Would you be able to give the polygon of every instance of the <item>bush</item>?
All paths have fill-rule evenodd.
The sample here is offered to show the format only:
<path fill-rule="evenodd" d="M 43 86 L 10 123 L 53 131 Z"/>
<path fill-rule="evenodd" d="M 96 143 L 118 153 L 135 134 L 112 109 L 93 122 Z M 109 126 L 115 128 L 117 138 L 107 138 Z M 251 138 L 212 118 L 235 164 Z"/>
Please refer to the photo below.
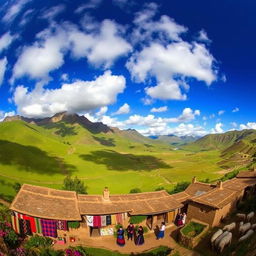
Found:
<path fill-rule="evenodd" d="M 71 191 L 75 191 L 80 194 L 87 194 L 87 187 L 83 184 L 85 183 L 76 177 L 73 179 L 69 176 L 68 176 L 64 179 L 63 184 L 63 189 L 66 190 Z"/>
<path fill-rule="evenodd" d="M 173 189 L 167 192 L 170 194 L 174 194 L 176 193 L 183 192 L 190 184 L 190 182 L 186 182 L 187 181 L 183 182 L 178 182 L 174 188 L 175 189 Z"/>
<path fill-rule="evenodd" d="M 25 244 L 24 247 L 29 250 L 29 249 L 36 248 L 47 248 L 51 247 L 52 243 L 52 239 L 48 237 L 38 236 L 40 235 L 34 235 L 36 236 L 32 236 Z"/>
<path fill-rule="evenodd" d="M 76 221 L 72 221 L 74 222 L 68 222 L 68 228 L 72 228 L 76 229 L 80 227 L 80 222 Z"/>
<path fill-rule="evenodd" d="M 7 231 L 5 237 L 4 235 L 4 240 L 6 244 L 9 248 L 14 248 L 18 245 L 19 241 L 18 235 L 16 234 L 14 230 L 10 229 L 12 230 L 9 230 Z"/>
<path fill-rule="evenodd" d="M 165 188 L 161 186 L 159 187 L 158 187 L 154 190 L 157 191 L 165 190 Z"/>
<path fill-rule="evenodd" d="M 131 216 L 130 219 L 130 223 L 137 224 L 139 224 L 143 222 L 147 217 L 148 216 Z"/>
<path fill-rule="evenodd" d="M 17 192 L 20 190 L 21 186 L 21 184 L 17 182 L 13 184 L 13 189 Z"/>
<path fill-rule="evenodd" d="M 131 189 L 129 193 L 141 193 L 142 192 L 140 188 L 135 188 Z"/>
<path fill-rule="evenodd" d="M 225 181 L 233 178 L 236 177 L 239 172 L 238 170 L 234 170 L 234 171 L 227 173 L 221 178 L 221 181 Z"/>

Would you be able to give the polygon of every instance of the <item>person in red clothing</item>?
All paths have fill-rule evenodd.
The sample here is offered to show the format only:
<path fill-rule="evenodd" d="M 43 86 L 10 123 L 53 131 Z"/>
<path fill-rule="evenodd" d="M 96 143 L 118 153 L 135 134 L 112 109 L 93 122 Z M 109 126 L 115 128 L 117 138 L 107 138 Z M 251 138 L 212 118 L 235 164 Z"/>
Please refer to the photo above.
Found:
<path fill-rule="evenodd" d="M 130 239 L 133 240 L 134 233 L 135 229 L 133 223 L 131 223 L 127 226 L 127 230 L 126 228 L 127 232 L 128 240 Z"/>
<path fill-rule="evenodd" d="M 124 234 L 124 230 L 121 226 L 117 231 L 117 241 L 116 241 L 119 246 L 124 246 L 125 244 Z"/>

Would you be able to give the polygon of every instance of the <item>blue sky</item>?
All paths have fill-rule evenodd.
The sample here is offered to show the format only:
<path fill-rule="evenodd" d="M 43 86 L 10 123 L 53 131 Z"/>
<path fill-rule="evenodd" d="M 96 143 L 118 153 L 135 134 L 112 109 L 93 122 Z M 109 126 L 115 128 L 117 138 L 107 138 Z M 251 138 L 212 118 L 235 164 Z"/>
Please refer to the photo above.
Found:
<path fill-rule="evenodd" d="M 46 0 L 42 1 L 24 0 L 2 1 L 0 12 L 1 16 L 0 37 L 0 120 L 9 115 L 19 114 L 24 116 L 39 118 L 50 116 L 63 111 L 75 112 L 84 115 L 92 121 L 101 121 L 105 124 L 123 129 L 134 128 L 146 135 L 168 134 L 201 136 L 210 133 L 218 133 L 234 129 L 256 129 L 255 107 L 256 81 L 255 63 L 256 53 L 256 37 L 255 33 L 256 23 L 254 12 L 256 5 L 255 1 L 228 0 L 204 1 L 175 0 L 171 1 L 99 0 L 80 1 L 76 0 Z"/>

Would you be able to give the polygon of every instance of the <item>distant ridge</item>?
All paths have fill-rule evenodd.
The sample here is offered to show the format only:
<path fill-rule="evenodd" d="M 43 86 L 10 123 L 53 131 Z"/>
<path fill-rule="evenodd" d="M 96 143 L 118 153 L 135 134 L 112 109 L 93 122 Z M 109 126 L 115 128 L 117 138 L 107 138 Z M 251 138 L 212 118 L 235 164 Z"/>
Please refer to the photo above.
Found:
<path fill-rule="evenodd" d="M 196 141 L 196 140 L 201 137 L 195 136 L 178 136 L 171 134 L 167 135 L 151 136 L 149 137 L 151 138 L 160 141 L 176 146 L 180 146 L 188 144 L 188 143 Z"/>

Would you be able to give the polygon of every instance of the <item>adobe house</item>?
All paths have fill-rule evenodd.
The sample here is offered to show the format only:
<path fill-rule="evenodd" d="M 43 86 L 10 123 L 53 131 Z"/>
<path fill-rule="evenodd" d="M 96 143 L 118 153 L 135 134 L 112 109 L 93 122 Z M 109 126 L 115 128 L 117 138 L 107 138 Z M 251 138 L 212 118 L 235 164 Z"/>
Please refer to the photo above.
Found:
<path fill-rule="evenodd" d="M 66 191 L 24 184 L 16 196 L 10 207 L 12 211 L 12 224 L 15 231 L 29 235 L 36 233 L 46 236 L 57 237 L 67 237 L 75 234 L 83 237 L 107 235 L 112 235 L 116 224 L 122 224 L 125 228 L 128 224 L 131 216 L 146 216 L 146 220 L 142 224 L 147 226 L 151 229 L 163 221 L 169 223 L 173 222 L 178 211 L 183 205 L 175 200 L 172 195 L 170 195 L 165 191 L 147 192 L 134 194 L 110 195 L 108 188 L 104 188 L 103 195 L 87 195 L 77 194 L 76 192 Z M 74 231 L 67 228 L 70 222 L 80 222 L 80 227 Z"/>
<path fill-rule="evenodd" d="M 192 182 L 186 190 L 182 192 L 173 195 L 175 199 L 179 202 L 185 204 L 181 211 L 185 211 L 187 214 L 187 220 L 197 219 L 206 223 L 213 227 L 219 225 L 222 219 L 223 219 L 231 212 L 236 209 L 237 205 L 241 200 L 245 200 L 250 194 L 255 193 L 256 189 L 256 177 L 255 173 L 251 172 L 241 172 L 237 177 L 227 181 L 223 182 L 220 181 L 215 185 L 197 182 L 195 176 L 192 181 Z"/>

